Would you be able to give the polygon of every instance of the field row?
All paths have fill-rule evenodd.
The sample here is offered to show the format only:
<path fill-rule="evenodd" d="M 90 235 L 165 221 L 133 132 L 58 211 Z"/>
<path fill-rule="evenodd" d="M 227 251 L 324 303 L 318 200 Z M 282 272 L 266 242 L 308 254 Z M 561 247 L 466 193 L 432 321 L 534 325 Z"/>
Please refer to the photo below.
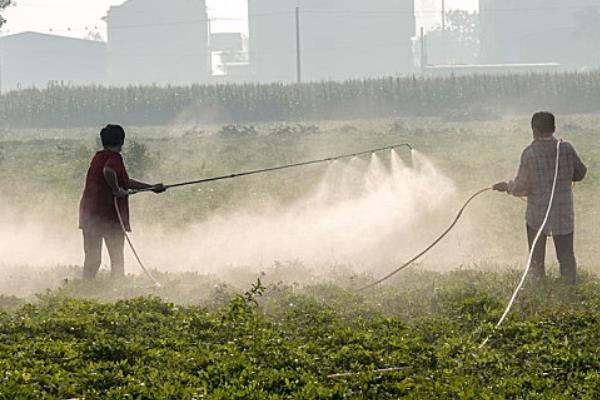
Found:
<path fill-rule="evenodd" d="M 266 121 L 322 120 L 368 118 L 393 118 L 411 116 L 433 116 L 458 121 L 483 120 L 493 119 L 502 113 L 546 108 L 565 113 L 587 113 L 600 111 L 600 72 L 584 73 L 545 74 L 432 78 L 407 77 L 341 82 L 317 82 L 298 85 L 258 84 L 174 87 L 151 86 L 119 88 L 51 86 L 42 90 L 35 89 L 11 92 L 0 97 L 0 122 L 11 127 L 78 127 L 103 125 L 110 121 L 143 126 L 179 123 L 242 123 Z"/>

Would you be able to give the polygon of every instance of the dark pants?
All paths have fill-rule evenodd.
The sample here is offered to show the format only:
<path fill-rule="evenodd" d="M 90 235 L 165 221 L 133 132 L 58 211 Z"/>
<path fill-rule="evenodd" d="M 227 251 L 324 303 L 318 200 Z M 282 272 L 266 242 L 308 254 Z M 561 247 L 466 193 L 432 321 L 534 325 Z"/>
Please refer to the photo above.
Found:
<path fill-rule="evenodd" d="M 572 233 L 567 235 L 561 235 L 553 236 L 553 239 L 560 268 L 560 274 L 569 284 L 576 284 L 576 274 L 577 266 L 574 251 L 574 235 Z M 542 234 L 533 252 L 532 265 L 532 273 L 535 277 L 542 278 L 546 276 L 545 271 L 545 256 L 547 239 L 546 235 Z M 532 247 L 537 231 L 528 225 L 527 232 L 530 252 Z"/>
<path fill-rule="evenodd" d="M 111 263 L 111 276 L 114 278 L 119 278 L 124 276 L 124 235 L 119 225 L 99 225 L 94 227 L 84 228 L 83 230 L 84 248 L 85 256 L 83 278 L 87 280 L 93 279 L 96 275 L 101 265 L 102 247 L 103 240 L 107 248 Z"/>

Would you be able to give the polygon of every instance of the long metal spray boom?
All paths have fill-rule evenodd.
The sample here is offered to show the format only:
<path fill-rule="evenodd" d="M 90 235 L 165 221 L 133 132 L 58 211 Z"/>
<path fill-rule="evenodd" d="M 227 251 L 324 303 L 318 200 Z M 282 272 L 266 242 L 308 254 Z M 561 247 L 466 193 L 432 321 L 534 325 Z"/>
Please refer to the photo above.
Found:
<path fill-rule="evenodd" d="M 190 181 L 167 185 L 163 188 L 168 189 L 186 186 L 195 185 L 224 180 L 237 178 L 252 175 L 265 173 L 294 168 L 333 161 L 355 157 L 363 155 L 370 154 L 387 150 L 392 150 L 401 147 L 408 147 L 411 151 L 413 148 L 409 143 L 403 143 L 359 152 L 321 159 L 274 167 L 243 172 L 220 176 Z M 152 191 L 155 188 L 147 188 L 149 189 L 130 190 L 129 194 Z"/>

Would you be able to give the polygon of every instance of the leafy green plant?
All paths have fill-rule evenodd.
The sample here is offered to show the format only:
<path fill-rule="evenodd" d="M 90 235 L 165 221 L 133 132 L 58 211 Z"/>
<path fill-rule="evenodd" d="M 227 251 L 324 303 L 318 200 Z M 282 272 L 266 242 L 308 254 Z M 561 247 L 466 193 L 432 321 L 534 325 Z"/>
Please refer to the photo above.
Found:
<path fill-rule="evenodd" d="M 299 135 L 316 134 L 320 133 L 319 127 L 315 125 L 309 125 L 297 124 L 291 125 L 285 124 L 281 124 L 272 128 L 270 133 L 273 135 L 280 135 L 284 136 L 291 135 Z"/>
<path fill-rule="evenodd" d="M 228 313 L 226 314 L 224 318 L 233 320 L 251 315 L 258 306 L 258 298 L 264 294 L 266 288 L 263 285 L 260 278 L 257 278 L 257 282 L 252 285 L 250 289 L 242 294 L 236 294 L 230 302 Z"/>
<path fill-rule="evenodd" d="M 257 131 L 255 127 L 251 125 L 224 125 L 217 133 L 217 135 L 223 137 L 234 137 L 257 136 Z"/>

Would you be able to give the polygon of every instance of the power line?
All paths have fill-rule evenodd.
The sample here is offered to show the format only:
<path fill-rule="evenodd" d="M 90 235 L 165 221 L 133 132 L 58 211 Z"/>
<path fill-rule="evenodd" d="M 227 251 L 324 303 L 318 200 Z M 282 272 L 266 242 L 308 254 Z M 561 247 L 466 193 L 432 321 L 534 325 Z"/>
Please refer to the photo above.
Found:
<path fill-rule="evenodd" d="M 192 25 L 217 21 L 225 21 L 246 22 L 253 18 L 280 16 L 288 16 L 293 17 L 294 10 L 289 11 L 249 14 L 247 18 L 215 17 L 178 21 L 151 23 L 123 25 L 110 25 L 111 30 L 172 26 Z M 439 15 L 440 10 L 416 10 L 412 11 L 388 10 L 369 11 L 361 10 L 323 10 L 309 9 L 307 10 L 301 10 L 301 14 L 324 15 L 348 15 L 371 16 L 410 15 Z M 479 15 L 500 14 L 506 14 L 518 12 L 537 11 L 554 11 L 564 9 L 574 9 L 583 7 L 573 7 L 573 5 L 565 5 L 563 6 L 525 7 L 514 7 L 511 9 L 483 9 L 479 11 Z M 49 32 L 57 33 L 80 32 L 99 30 L 98 26 L 91 27 L 87 27 L 48 28 Z M 29 4 L 28 7 L 42 7 L 42 5 L 37 5 Z M 46 6 L 49 8 L 53 6 Z M 93 8 L 96 10 L 100 8 Z"/>

